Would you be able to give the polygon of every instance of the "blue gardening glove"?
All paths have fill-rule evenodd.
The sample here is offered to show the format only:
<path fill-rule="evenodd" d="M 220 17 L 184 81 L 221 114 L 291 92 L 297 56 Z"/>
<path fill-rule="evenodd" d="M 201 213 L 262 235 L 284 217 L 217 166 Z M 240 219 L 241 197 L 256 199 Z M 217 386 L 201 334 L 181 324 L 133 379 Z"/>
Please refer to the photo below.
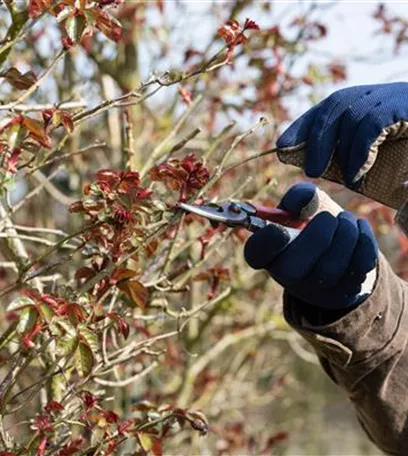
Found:
<path fill-rule="evenodd" d="M 398 138 L 407 137 L 408 105 L 408 83 L 401 82 L 385 84 L 358 86 L 339 90 L 309 110 L 292 124 L 279 139 L 277 143 L 278 149 L 287 150 L 305 143 L 306 149 L 304 168 L 307 175 L 311 177 L 320 177 L 326 172 L 335 150 L 338 157 L 345 184 L 349 187 L 356 189 L 360 187 L 363 178 L 372 167 L 377 158 L 378 146 L 388 138 Z"/>
<path fill-rule="evenodd" d="M 256 269 L 266 269 L 273 278 L 284 287 L 289 294 L 309 304 L 332 310 L 350 308 L 363 301 L 372 290 L 375 279 L 378 254 L 377 244 L 370 226 L 366 220 L 358 220 L 352 213 L 344 211 L 335 216 L 327 212 L 321 212 L 316 215 L 296 238 L 290 244 L 288 237 L 278 225 L 271 224 L 253 234 L 248 240 L 245 246 L 245 257 L 250 266 Z M 305 218 L 318 209 L 319 194 L 327 196 L 312 183 L 301 183 L 292 187 L 284 196 L 279 206 L 298 217 Z"/>

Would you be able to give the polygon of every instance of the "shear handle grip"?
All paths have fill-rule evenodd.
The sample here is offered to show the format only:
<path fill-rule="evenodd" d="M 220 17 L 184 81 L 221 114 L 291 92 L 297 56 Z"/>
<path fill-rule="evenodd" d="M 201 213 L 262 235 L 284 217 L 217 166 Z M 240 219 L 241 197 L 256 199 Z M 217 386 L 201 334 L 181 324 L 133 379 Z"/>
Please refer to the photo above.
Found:
<path fill-rule="evenodd" d="M 286 227 L 302 229 L 308 224 L 308 220 L 302 220 L 293 216 L 293 215 L 286 211 L 278 208 L 270 207 L 254 204 L 255 209 L 256 208 L 258 217 L 264 220 L 282 225 Z"/>

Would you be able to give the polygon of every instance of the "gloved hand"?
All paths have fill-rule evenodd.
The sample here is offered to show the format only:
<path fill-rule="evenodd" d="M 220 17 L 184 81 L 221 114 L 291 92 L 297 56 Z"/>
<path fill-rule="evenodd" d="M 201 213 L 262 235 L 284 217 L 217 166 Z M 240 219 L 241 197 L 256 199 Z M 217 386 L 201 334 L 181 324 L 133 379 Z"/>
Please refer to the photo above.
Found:
<path fill-rule="evenodd" d="M 245 257 L 250 266 L 256 269 L 266 269 L 273 278 L 284 287 L 289 294 L 309 304 L 328 309 L 343 309 L 355 306 L 365 299 L 372 290 L 375 279 L 378 251 L 377 244 L 370 226 L 366 220 L 358 220 L 349 212 L 342 211 L 337 217 L 327 212 L 320 212 L 312 219 L 295 240 L 288 244 L 288 236 L 283 235 L 282 229 L 277 225 L 271 224 L 253 234 L 248 240 L 245 246 Z M 319 191 L 313 183 L 300 183 L 290 188 L 281 201 L 279 207 L 288 211 L 298 217 L 308 217 L 317 207 L 316 199 Z M 367 285 L 367 277 L 371 279 Z"/>
<path fill-rule="evenodd" d="M 310 177 L 318 177 L 324 174 L 330 163 L 335 149 L 339 159 L 340 165 L 346 185 L 352 188 L 359 188 L 362 178 L 370 169 L 375 162 L 378 146 L 389 136 L 406 137 L 408 117 L 408 82 L 384 84 L 359 86 L 339 90 L 309 110 L 292 124 L 277 141 L 277 147 L 284 150 L 306 143 L 305 172 Z M 391 132 L 390 125 L 395 127 Z"/>

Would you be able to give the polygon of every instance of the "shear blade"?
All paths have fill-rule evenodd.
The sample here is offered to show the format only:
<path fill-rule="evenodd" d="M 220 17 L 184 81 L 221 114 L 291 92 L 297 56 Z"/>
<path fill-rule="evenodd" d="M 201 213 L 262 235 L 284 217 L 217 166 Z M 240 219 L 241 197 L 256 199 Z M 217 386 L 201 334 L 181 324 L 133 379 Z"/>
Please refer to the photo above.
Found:
<path fill-rule="evenodd" d="M 209 205 L 204 205 L 200 206 L 183 203 L 179 203 L 178 206 L 180 208 L 191 213 L 204 217 L 214 222 L 225 223 L 229 223 L 229 218 L 225 215 L 222 207 L 215 204 L 213 206 Z"/>

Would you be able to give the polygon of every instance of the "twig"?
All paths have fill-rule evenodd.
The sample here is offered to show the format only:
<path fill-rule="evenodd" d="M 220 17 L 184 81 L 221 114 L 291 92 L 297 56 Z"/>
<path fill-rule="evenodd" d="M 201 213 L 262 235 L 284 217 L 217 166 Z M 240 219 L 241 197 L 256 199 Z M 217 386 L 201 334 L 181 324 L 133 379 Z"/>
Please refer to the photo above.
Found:
<path fill-rule="evenodd" d="M 134 349 L 142 350 L 161 340 L 163 340 L 179 335 L 179 330 L 175 330 L 167 333 L 157 335 L 145 340 L 131 343 L 124 348 L 110 354 L 109 357 L 112 360 L 106 365 L 98 365 L 94 372 L 96 372 L 101 368 L 109 368 L 116 365 L 124 363 L 134 358 L 135 354 Z M 103 375 L 103 373 L 99 373 L 99 375 Z"/>
<path fill-rule="evenodd" d="M 182 74 L 178 77 L 173 78 L 169 78 L 171 72 L 166 72 L 162 76 L 150 78 L 148 81 L 140 85 L 140 87 L 117 98 L 112 100 L 107 100 L 95 107 L 87 111 L 80 113 L 74 117 L 74 122 L 79 122 L 90 118 L 107 110 L 112 107 L 121 107 L 121 108 L 142 103 L 147 99 L 154 95 L 163 87 L 168 87 L 180 83 L 200 74 L 204 74 L 215 70 L 225 65 L 229 62 L 226 58 L 220 62 L 216 62 L 219 58 L 226 50 L 228 46 L 224 46 L 221 50 L 214 55 L 209 61 L 199 68 L 188 74 Z M 142 97 L 142 93 L 144 90 L 153 85 L 158 85 L 158 87 Z M 135 102 L 128 102 L 126 101 L 131 98 L 141 98 Z"/>
<path fill-rule="evenodd" d="M 211 145 L 206 152 L 203 157 L 203 161 L 205 165 L 208 162 L 210 158 L 213 153 L 221 143 L 228 135 L 235 126 L 237 122 L 232 122 L 222 129 L 222 130 L 216 137 Z"/>
<path fill-rule="evenodd" d="M 158 361 L 153 361 L 152 364 L 142 371 L 133 376 L 123 380 L 113 381 L 106 380 L 96 377 L 92 378 L 95 382 L 104 386 L 115 387 L 123 387 L 135 382 L 139 380 L 147 375 L 159 364 Z"/>
<path fill-rule="evenodd" d="M 63 102 L 59 104 L 54 104 L 50 103 L 46 104 L 20 104 L 14 105 L 14 107 L 10 109 L 10 104 L 6 105 L 0 104 L 0 111 L 12 109 L 17 112 L 33 112 L 46 110 L 51 109 L 71 110 L 84 108 L 86 105 L 85 101 L 73 101 L 71 102 Z"/>
<path fill-rule="evenodd" d="M 174 145 L 168 153 L 166 157 L 167 160 L 172 154 L 173 154 L 184 147 L 187 143 L 193 139 L 201 132 L 201 128 L 196 128 L 189 134 L 183 139 L 178 143 Z"/>
<path fill-rule="evenodd" d="M 107 344 L 107 333 L 109 329 L 109 325 L 103 330 L 102 339 L 102 352 L 104 363 L 107 364 L 108 362 L 108 358 L 106 346 Z M 112 295 L 108 311 L 108 314 L 112 312 L 119 293 L 117 289 L 115 289 Z"/>
<path fill-rule="evenodd" d="M 158 144 L 149 156 L 142 169 L 140 173 L 141 176 L 144 177 L 153 164 L 166 152 L 166 148 L 169 144 L 175 137 L 192 113 L 202 101 L 203 97 L 198 95 L 193 102 L 183 114 L 177 122 L 170 132 L 162 142 Z"/>
<path fill-rule="evenodd" d="M 32 168 L 30 168 L 30 171 L 26 174 L 29 175 L 31 174 L 35 171 L 56 162 L 64 160 L 65 158 L 69 158 L 78 155 L 83 154 L 94 149 L 97 149 L 108 146 L 107 145 L 105 142 L 97 143 L 96 143 L 81 149 L 76 152 L 68 153 L 49 159 L 43 162 Z"/>
<path fill-rule="evenodd" d="M 12 269 L 13 271 L 18 273 L 18 268 L 16 262 L 0 262 L 0 270 L 1 268 L 6 269 Z"/>
<path fill-rule="evenodd" d="M 180 325 L 180 331 L 184 330 L 184 326 L 188 323 L 188 319 L 189 319 L 206 308 L 218 305 L 220 303 L 230 296 L 232 291 L 232 287 L 228 287 L 218 295 L 214 298 L 212 300 L 208 300 L 200 305 L 196 306 L 189 310 L 185 310 L 181 312 L 176 316 L 179 318 L 187 318 L 187 320 Z"/>
<path fill-rule="evenodd" d="M 0 218 L 4 221 L 4 225 L 7 242 L 8 247 L 20 272 L 22 272 L 26 265 L 30 260 L 27 252 L 24 245 L 21 240 L 18 236 L 17 232 L 2 203 L 0 201 Z M 38 280 L 34 280 L 34 286 L 41 292 L 43 288 L 42 283 Z"/>
<path fill-rule="evenodd" d="M 49 240 L 33 236 L 26 235 L 20 234 L 15 233 L 17 234 L 0 233 L 0 238 L 11 239 L 16 239 L 25 240 L 41 244 L 48 246 L 53 247 L 57 244 L 56 243 Z M 69 245 L 61 246 L 61 248 L 64 248 L 73 250 L 77 249 L 77 246 Z"/>
<path fill-rule="evenodd" d="M 32 175 L 44 188 L 53 198 L 63 205 L 68 206 L 77 200 L 75 198 L 71 198 L 65 195 L 56 187 L 52 184 L 49 178 L 45 176 L 38 170 L 35 170 Z"/>
<path fill-rule="evenodd" d="M 132 158 L 135 154 L 134 141 L 134 137 L 132 125 L 131 115 L 131 111 L 128 109 L 126 109 L 123 116 L 124 120 L 124 129 L 125 137 L 124 152 L 126 156 L 126 166 L 130 166 Z"/>
<path fill-rule="evenodd" d="M 225 165 L 230 156 L 237 146 L 245 139 L 252 134 L 259 128 L 265 126 L 268 122 L 263 116 L 255 125 L 248 130 L 243 133 L 239 135 L 235 138 L 230 146 L 224 154 L 221 160 L 214 173 L 210 179 L 207 183 L 199 192 L 196 198 L 199 198 L 222 177 Z"/>
<path fill-rule="evenodd" d="M 39 227 L 31 227 L 20 225 L 16 225 L 15 223 L 14 227 L 19 231 L 22 231 L 34 233 L 41 233 L 54 235 L 61 236 L 68 236 L 68 233 L 65 232 L 61 230 L 47 228 Z"/>
<path fill-rule="evenodd" d="M 157 93 L 160 87 L 158 87 L 144 96 L 142 98 L 141 92 L 151 85 L 153 81 L 142 84 L 140 88 L 133 91 L 127 93 L 117 98 L 111 100 L 107 100 L 100 104 L 95 107 L 88 110 L 80 113 L 73 117 L 74 122 L 77 123 L 87 120 L 113 107 L 130 98 L 140 98 L 136 103 L 138 104 L 144 101 L 148 98 Z"/>
<path fill-rule="evenodd" d="M 242 165 L 251 161 L 256 160 L 265 156 L 275 153 L 279 150 L 276 146 L 274 148 L 266 150 L 242 160 L 235 163 L 226 168 L 222 173 L 223 175 L 236 168 Z"/>
<path fill-rule="evenodd" d="M 273 330 L 277 326 L 272 322 L 268 322 L 263 324 L 262 324 L 245 329 L 237 333 L 228 334 L 222 338 L 192 365 L 188 372 L 182 389 L 178 399 L 178 405 L 181 407 L 185 407 L 189 402 L 195 380 L 200 373 L 216 358 L 224 351 L 232 346 L 245 340 L 256 336 L 261 337 L 265 336 L 268 332 Z"/>
<path fill-rule="evenodd" d="M 0 230 L 2 230 L 3 229 L 6 218 L 17 211 L 26 203 L 32 198 L 38 194 L 45 187 L 44 183 L 42 183 L 42 184 L 38 186 L 30 192 L 20 201 L 10 208 L 3 217 L 0 212 Z M 54 171 L 46 178 L 48 181 L 52 179 L 57 175 L 61 168 L 62 167 L 59 167 Z"/>
<path fill-rule="evenodd" d="M 173 251 L 179 235 L 185 216 L 185 214 L 183 214 L 180 219 L 177 226 L 172 240 L 171 240 L 169 248 L 167 252 L 166 258 L 164 264 L 162 268 L 162 276 L 166 276 L 169 267 L 171 263 L 170 261 L 171 255 Z"/>

